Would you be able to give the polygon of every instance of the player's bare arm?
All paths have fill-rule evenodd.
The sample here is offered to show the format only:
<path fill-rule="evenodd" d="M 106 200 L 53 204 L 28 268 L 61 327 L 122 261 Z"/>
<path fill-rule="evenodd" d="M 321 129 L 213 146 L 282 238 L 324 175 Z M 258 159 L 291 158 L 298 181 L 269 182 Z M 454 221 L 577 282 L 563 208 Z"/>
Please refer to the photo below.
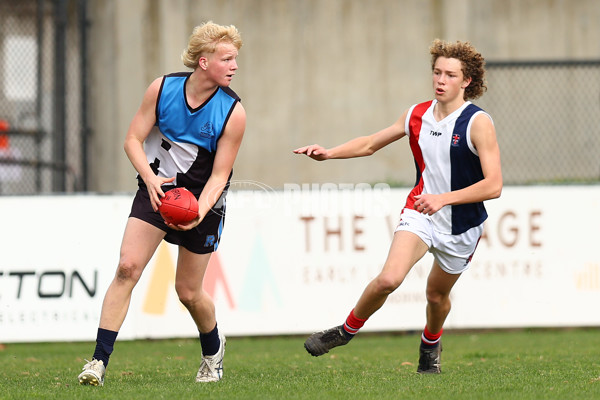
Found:
<path fill-rule="evenodd" d="M 245 129 L 246 121 L 246 115 L 243 106 L 238 102 L 227 124 L 224 132 L 219 139 L 212 172 L 198 200 L 199 205 L 198 216 L 186 224 L 175 225 L 168 223 L 166 224 L 172 229 L 183 231 L 192 229 L 200 224 L 204 217 L 219 199 L 228 180 L 240 147 Z"/>
<path fill-rule="evenodd" d="M 292 151 L 297 154 L 305 154 L 315 160 L 320 161 L 331 159 L 343 159 L 369 156 L 382 148 L 406 135 L 405 129 L 405 121 L 408 109 L 395 123 L 371 135 L 358 137 L 331 149 L 327 149 L 317 144 L 301 147 Z"/>
<path fill-rule="evenodd" d="M 157 211 L 160 204 L 160 198 L 165 195 L 160 186 L 166 183 L 171 182 L 176 178 L 162 178 L 156 175 L 149 166 L 143 146 L 144 141 L 151 131 L 156 121 L 155 108 L 158 94 L 162 80 L 162 78 L 156 78 L 147 89 L 144 95 L 140 106 L 133 118 L 125 138 L 124 149 L 130 161 L 144 182 L 146 184 L 153 209 Z"/>
<path fill-rule="evenodd" d="M 474 120 L 471 129 L 471 140 L 479 155 L 481 165 L 484 179 L 474 184 L 463 189 L 441 194 L 424 194 L 416 197 L 415 206 L 415 210 L 431 215 L 446 205 L 453 205 L 479 202 L 500 197 L 503 184 L 499 148 L 493 123 L 486 115 L 480 114 Z"/>
<path fill-rule="evenodd" d="M 215 204 L 219 199 L 228 180 L 230 175 L 242 141 L 246 125 L 246 114 L 242 104 L 238 102 L 235 107 L 223 133 L 219 140 L 212 172 L 199 198 L 199 222 Z"/>

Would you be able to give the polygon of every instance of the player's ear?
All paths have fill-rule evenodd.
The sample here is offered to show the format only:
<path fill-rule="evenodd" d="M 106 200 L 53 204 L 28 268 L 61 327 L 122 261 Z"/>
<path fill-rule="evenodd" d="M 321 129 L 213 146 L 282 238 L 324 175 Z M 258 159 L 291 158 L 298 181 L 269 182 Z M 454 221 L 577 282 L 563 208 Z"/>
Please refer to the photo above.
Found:
<path fill-rule="evenodd" d="M 206 57 L 200 57 L 198 61 L 198 64 L 201 69 L 206 70 L 208 66 L 208 61 Z"/>
<path fill-rule="evenodd" d="M 472 78 L 465 78 L 463 81 L 462 85 L 461 86 L 462 89 L 466 89 L 466 87 L 468 87 L 472 80 Z"/>

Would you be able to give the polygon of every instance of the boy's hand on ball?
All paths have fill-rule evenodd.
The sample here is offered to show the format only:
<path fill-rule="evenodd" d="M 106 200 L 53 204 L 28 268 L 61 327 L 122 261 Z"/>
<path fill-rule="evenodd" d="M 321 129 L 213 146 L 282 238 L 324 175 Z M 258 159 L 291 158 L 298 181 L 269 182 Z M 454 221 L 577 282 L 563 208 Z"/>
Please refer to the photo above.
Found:
<path fill-rule="evenodd" d="M 143 180 L 146 185 L 153 210 L 158 211 L 159 207 L 162 205 L 161 198 L 165 197 L 165 194 L 162 189 L 162 185 L 173 182 L 175 179 L 175 177 L 168 178 L 164 178 L 153 175 L 151 179 Z"/>
<path fill-rule="evenodd" d="M 201 220 L 200 216 L 197 216 L 196 218 L 186 223 L 175 225 L 166 221 L 165 222 L 168 227 L 175 230 L 181 231 L 185 231 L 190 230 L 196 227 L 200 224 Z"/>

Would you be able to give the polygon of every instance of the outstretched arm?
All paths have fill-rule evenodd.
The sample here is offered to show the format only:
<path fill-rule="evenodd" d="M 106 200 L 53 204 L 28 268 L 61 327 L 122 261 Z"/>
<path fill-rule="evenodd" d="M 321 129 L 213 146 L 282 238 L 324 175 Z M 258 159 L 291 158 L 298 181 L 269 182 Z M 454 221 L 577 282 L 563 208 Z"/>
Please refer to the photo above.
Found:
<path fill-rule="evenodd" d="M 341 159 L 362 157 L 371 155 L 382 148 L 406 135 L 405 128 L 405 121 L 407 114 L 406 110 L 401 117 L 393 124 L 371 135 L 358 137 L 335 147 L 327 149 L 317 144 L 315 144 L 298 148 L 292 151 L 297 154 L 305 154 L 315 160 L 320 161 L 331 159 Z"/>

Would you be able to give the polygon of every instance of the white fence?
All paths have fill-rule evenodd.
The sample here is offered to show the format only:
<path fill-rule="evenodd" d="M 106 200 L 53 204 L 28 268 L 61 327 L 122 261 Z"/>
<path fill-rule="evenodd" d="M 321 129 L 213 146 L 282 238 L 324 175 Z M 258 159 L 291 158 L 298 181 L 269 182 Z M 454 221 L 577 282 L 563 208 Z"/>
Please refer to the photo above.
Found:
<path fill-rule="evenodd" d="M 204 286 L 216 301 L 218 325 L 229 336 L 307 333 L 341 324 L 371 278 L 377 274 L 387 255 L 391 235 L 408 190 L 383 187 L 342 187 L 338 185 L 289 185 L 282 191 L 232 191 L 228 196 L 226 225 L 220 248 L 212 258 Z M 453 307 L 445 328 L 465 328 L 600 326 L 600 314 L 594 311 L 600 300 L 600 254 L 595 251 L 600 233 L 600 187 L 506 187 L 501 198 L 486 203 L 490 218 L 470 269 L 460 279 L 453 292 Z M 70 196 L 0 198 L 2 225 L 0 232 L 0 342 L 94 340 L 104 293 L 114 274 L 123 231 L 132 199 L 131 195 L 100 196 L 78 195 Z M 129 314 L 119 335 L 120 339 L 181 337 L 197 336 L 194 324 L 178 300 L 173 287 L 177 247 L 163 243 L 149 264 L 134 292 Z M 366 324 L 364 331 L 388 331 L 422 329 L 425 322 L 425 280 L 431 264 L 430 254 L 418 263 L 401 286 Z"/>

